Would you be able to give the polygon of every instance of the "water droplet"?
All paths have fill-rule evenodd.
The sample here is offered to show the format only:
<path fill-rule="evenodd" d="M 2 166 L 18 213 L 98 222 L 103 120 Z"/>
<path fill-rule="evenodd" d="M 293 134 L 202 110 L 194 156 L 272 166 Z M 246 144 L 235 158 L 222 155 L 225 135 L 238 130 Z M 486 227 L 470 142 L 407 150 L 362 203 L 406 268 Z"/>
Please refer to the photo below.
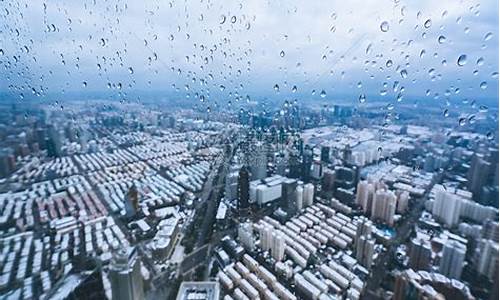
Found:
<path fill-rule="evenodd" d="M 483 89 L 483 90 L 487 88 L 487 83 L 488 82 L 484 81 L 480 83 L 480 88 Z"/>
<path fill-rule="evenodd" d="M 4 55 L 4 50 L 2 49 L 0 49 L 0 55 Z"/>
<path fill-rule="evenodd" d="M 280 57 L 284 57 L 285 56 L 285 52 L 282 50 L 280 53 Z"/>
<path fill-rule="evenodd" d="M 484 105 L 480 105 L 479 108 L 480 112 L 487 112 L 488 110 L 488 106 Z"/>
<path fill-rule="evenodd" d="M 424 27 L 426 28 L 430 28 L 432 24 L 432 23 L 431 19 L 427 19 L 424 23 Z"/>
<path fill-rule="evenodd" d="M 489 40 L 493 37 L 493 33 L 492 32 L 488 32 L 484 37 L 484 41 L 488 41 Z"/>
<path fill-rule="evenodd" d="M 467 56 L 465 54 L 461 54 L 463 55 L 460 55 L 457 61 L 457 65 L 460 66 L 464 66 L 467 62 Z"/>
<path fill-rule="evenodd" d="M 467 119 L 463 117 L 461 118 L 459 118 L 459 125 L 461 126 L 465 126 L 467 121 Z"/>
<path fill-rule="evenodd" d="M 275 84 L 274 87 L 273 87 L 276 92 L 279 92 L 279 85 L 277 84 Z"/>
<path fill-rule="evenodd" d="M 134 72 L 133 68 L 131 67 L 129 67 L 128 70 L 130 74 L 133 74 Z"/>
<path fill-rule="evenodd" d="M 420 53 L 420 58 L 423 58 L 424 57 L 426 52 L 425 49 L 422 49 Z"/>
<path fill-rule="evenodd" d="M 86 81 L 82 81 L 84 82 L 82 83 L 83 87 L 87 87 L 87 82 Z"/>
<path fill-rule="evenodd" d="M 438 37 L 438 42 L 439 44 L 443 44 L 446 40 L 446 37 L 442 35 Z"/>
<path fill-rule="evenodd" d="M 396 100 L 397 98 L 397 102 L 401 102 L 403 99 L 403 95 L 400 93 L 398 93 Z"/>
<path fill-rule="evenodd" d="M 450 110 L 446 109 L 443 111 L 443 116 L 446 117 L 450 116 L 449 115 L 449 111 Z"/>
<path fill-rule="evenodd" d="M 297 87 L 295 84 L 292 88 L 292 92 L 294 93 L 297 92 Z"/>
<path fill-rule="evenodd" d="M 226 19 L 226 16 L 225 15 L 221 15 L 220 17 L 220 21 L 219 22 L 221 25 L 225 23 Z"/>
<path fill-rule="evenodd" d="M 389 23 L 387 21 L 383 21 L 380 25 L 380 30 L 383 32 L 387 32 L 389 29 Z"/>
<path fill-rule="evenodd" d="M 367 47 L 365 51 L 366 54 L 370 54 L 372 50 L 372 44 L 370 43 Z"/>
<path fill-rule="evenodd" d="M 100 40 L 100 44 L 103 48 L 106 44 L 106 42 L 104 38 L 101 38 Z"/>
<path fill-rule="evenodd" d="M 365 103 L 366 102 L 366 98 L 365 94 L 361 94 L 359 97 L 359 102 L 361 103 Z"/>
<path fill-rule="evenodd" d="M 236 23 L 236 16 L 232 16 L 231 19 L 231 23 L 234 23 L 232 24 Z"/>
<path fill-rule="evenodd" d="M 324 90 L 322 90 L 320 94 L 321 98 L 325 98 L 326 96 L 326 91 Z"/>
<path fill-rule="evenodd" d="M 387 60 L 386 65 L 386 67 L 391 67 L 393 64 L 392 60 L 388 59 L 390 60 Z"/>
<path fill-rule="evenodd" d="M 407 78 L 408 73 L 407 73 L 406 69 L 404 69 L 400 71 L 400 74 L 402 78 Z"/>
<path fill-rule="evenodd" d="M 485 58 L 481 57 L 477 60 L 476 64 L 479 66 L 483 65 L 484 63 L 484 59 Z"/>

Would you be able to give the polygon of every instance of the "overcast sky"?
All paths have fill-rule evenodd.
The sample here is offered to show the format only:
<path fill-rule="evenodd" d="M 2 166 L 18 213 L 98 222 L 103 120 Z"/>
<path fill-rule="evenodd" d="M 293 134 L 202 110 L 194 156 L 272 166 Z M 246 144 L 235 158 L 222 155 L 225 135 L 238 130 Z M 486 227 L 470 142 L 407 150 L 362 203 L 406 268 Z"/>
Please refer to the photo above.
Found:
<path fill-rule="evenodd" d="M 127 99 L 128 93 L 154 90 L 175 97 L 209 101 L 233 101 L 268 98 L 297 98 L 301 101 L 314 98 L 336 99 L 345 98 L 358 101 L 360 95 L 365 93 L 367 100 L 410 101 L 425 99 L 460 101 L 466 98 L 489 98 L 495 104 L 498 100 L 498 1 L 434 1 L 355 0 L 345 1 L 273 1 L 255 0 L 238 2 L 225 0 L 169 1 L 84 0 L 64 1 L 13 0 L 0 2 L 0 92 L 9 92 L 16 97 L 58 97 L 61 102 L 66 92 L 103 92 Z M 458 61 L 461 54 L 467 57 L 459 67 Z"/>

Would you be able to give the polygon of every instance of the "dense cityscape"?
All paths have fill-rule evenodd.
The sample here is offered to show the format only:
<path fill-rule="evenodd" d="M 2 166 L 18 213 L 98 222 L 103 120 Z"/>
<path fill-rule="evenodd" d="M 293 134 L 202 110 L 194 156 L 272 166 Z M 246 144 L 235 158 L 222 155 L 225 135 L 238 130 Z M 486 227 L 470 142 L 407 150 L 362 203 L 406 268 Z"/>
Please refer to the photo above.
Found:
<path fill-rule="evenodd" d="M 450 1 L 413 3 L 404 0 L 319 3 L 256 1 L 228 3 L 217 1 L 130 1 L 122 0 L 46 1 L 0 1 L 0 299 L 98 299 L 121 300 L 164 299 L 191 300 L 340 300 L 375 299 L 398 300 L 498 300 L 499 292 L 498 1 Z"/>
<path fill-rule="evenodd" d="M 181 294 L 205 293 L 208 299 L 359 299 L 363 297 L 386 299 L 495 299 L 498 282 L 498 134 L 478 133 L 491 122 L 484 111 L 477 114 L 478 121 L 448 129 L 455 118 L 424 121 L 410 109 L 403 111 L 399 122 L 380 126 L 374 124 L 385 118 L 376 105 L 357 112 L 348 106 L 334 106 L 331 110 L 303 108 L 295 104 L 267 115 L 252 112 L 249 106 L 235 113 L 224 110 L 210 112 L 183 109 L 173 112 L 140 105 L 92 104 L 77 101 L 67 103 L 72 112 L 53 107 L 30 105 L 30 113 L 26 118 L 15 104 L 3 106 L 1 118 L 3 123 L 1 169 L 3 175 L 1 201 L 1 292 L 6 299 L 52 298 L 61 299 L 92 294 L 91 298 L 134 299 L 173 299 L 179 290 L 180 299 L 195 299 Z"/>

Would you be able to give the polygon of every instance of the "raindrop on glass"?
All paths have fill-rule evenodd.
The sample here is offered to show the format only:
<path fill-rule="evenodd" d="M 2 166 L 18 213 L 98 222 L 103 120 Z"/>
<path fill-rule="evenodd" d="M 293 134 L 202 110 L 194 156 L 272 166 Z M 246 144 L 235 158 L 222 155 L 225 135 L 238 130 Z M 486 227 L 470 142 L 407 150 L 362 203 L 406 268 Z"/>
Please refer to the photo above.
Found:
<path fill-rule="evenodd" d="M 464 66 L 467 62 L 467 56 L 465 54 L 461 54 L 463 55 L 460 55 L 457 61 L 457 65 L 460 66 Z"/>
<path fill-rule="evenodd" d="M 380 30 L 383 32 L 387 32 L 389 29 L 389 23 L 387 21 L 383 21 L 380 25 Z"/>

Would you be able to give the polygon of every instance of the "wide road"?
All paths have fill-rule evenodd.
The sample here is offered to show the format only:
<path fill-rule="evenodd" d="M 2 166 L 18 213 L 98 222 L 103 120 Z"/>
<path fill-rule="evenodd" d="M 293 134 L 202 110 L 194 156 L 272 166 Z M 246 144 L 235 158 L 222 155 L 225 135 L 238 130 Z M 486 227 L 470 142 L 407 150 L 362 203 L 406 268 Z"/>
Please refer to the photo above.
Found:
<path fill-rule="evenodd" d="M 218 173 L 215 177 L 216 183 L 214 187 L 211 183 L 209 186 L 203 193 L 202 197 L 207 197 L 206 201 L 206 205 L 205 216 L 203 220 L 202 225 L 199 231 L 195 246 L 195 250 L 196 249 L 203 246 L 209 240 L 212 229 L 214 222 L 216 211 L 219 205 L 221 196 L 221 190 L 224 186 L 224 182 L 229 168 L 230 156 L 227 156 L 223 151 L 221 162 L 217 164 L 218 169 Z M 202 213 L 201 211 L 196 213 Z"/>

